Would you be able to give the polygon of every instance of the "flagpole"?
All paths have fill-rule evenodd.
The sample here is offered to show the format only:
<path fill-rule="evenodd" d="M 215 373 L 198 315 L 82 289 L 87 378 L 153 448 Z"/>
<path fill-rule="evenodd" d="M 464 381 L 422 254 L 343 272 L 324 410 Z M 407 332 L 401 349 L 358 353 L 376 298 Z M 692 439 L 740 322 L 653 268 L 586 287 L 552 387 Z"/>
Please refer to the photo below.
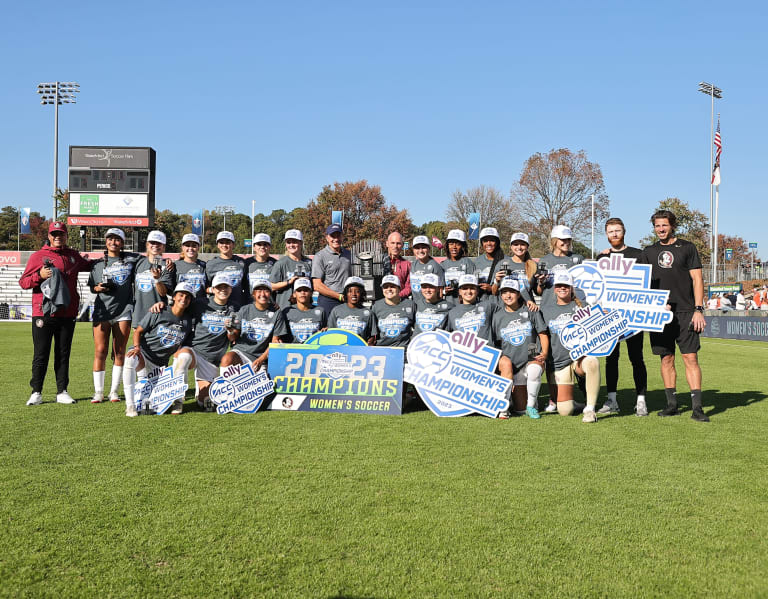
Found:
<path fill-rule="evenodd" d="M 717 283 L 718 248 L 718 226 L 719 204 L 719 184 L 715 186 L 715 199 L 714 235 L 713 265 L 713 283 Z"/>
<path fill-rule="evenodd" d="M 21 207 L 19 207 L 18 210 L 17 232 L 17 251 L 20 251 L 20 239 L 21 217 Z"/>

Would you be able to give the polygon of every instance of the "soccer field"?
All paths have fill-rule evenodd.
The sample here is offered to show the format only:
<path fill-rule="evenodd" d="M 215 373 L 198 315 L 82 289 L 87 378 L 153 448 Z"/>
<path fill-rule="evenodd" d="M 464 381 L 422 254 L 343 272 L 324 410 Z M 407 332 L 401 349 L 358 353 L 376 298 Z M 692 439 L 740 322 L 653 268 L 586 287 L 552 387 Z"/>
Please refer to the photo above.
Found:
<path fill-rule="evenodd" d="M 579 417 L 542 416 L 541 420 L 440 419 L 424 410 L 399 417 L 271 412 L 239 417 L 196 412 L 190 389 L 183 416 L 125 418 L 124 403 L 90 405 L 92 345 L 88 323 L 77 324 L 69 392 L 81 402 L 74 406 L 54 404 L 55 383 L 49 371 L 42 406 L 26 407 L 32 350 L 30 323 L 0 323 L 0 420 L 2 424 L 0 594 L 4 596 L 81 596 L 450 597 L 521 596 L 742 597 L 768 596 L 768 489 L 766 370 L 768 344 L 703 338 L 704 405 L 710 424 L 693 422 L 682 364 L 678 366 L 683 416 L 635 418 L 631 370 L 624 351 L 618 394 L 623 413 L 586 426 Z M 665 402 L 656 360 L 646 343 L 651 408 L 659 410 Z"/>

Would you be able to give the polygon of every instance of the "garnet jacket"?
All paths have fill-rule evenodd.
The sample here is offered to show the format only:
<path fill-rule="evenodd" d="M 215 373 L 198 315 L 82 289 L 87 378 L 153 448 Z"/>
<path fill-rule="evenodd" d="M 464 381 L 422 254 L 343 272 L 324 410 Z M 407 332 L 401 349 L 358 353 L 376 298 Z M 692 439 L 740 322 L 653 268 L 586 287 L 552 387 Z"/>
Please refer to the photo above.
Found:
<path fill-rule="evenodd" d="M 32 302 L 33 310 L 33 316 L 43 316 L 43 296 L 40 286 L 43 281 L 39 273 L 40 269 L 44 267 L 46 259 L 50 260 L 52 264 L 60 271 L 66 282 L 71 301 L 69 305 L 55 312 L 52 317 L 72 318 L 77 316 L 79 305 L 79 295 L 77 289 L 77 273 L 91 270 L 91 262 L 79 254 L 76 250 L 67 247 L 59 249 L 55 249 L 49 246 L 45 246 L 31 255 L 28 261 L 24 272 L 19 281 L 20 287 L 33 290 Z"/>

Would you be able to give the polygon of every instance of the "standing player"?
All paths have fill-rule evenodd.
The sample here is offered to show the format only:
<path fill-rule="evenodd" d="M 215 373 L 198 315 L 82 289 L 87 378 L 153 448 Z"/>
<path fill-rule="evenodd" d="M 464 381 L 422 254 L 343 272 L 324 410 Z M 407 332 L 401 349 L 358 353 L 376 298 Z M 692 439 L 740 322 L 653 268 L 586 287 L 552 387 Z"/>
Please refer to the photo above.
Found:
<path fill-rule="evenodd" d="M 200 244 L 200 239 L 198 235 L 190 233 L 184 235 L 182 239 L 182 246 L 181 257 L 174 262 L 176 269 L 177 281 L 190 283 L 194 287 L 196 299 L 206 298 L 206 276 L 205 274 L 206 262 L 202 260 L 198 259 Z"/>
<path fill-rule="evenodd" d="M 220 231 L 216 238 L 219 255 L 209 260 L 206 265 L 206 293 L 212 296 L 214 292 L 211 286 L 214 277 L 217 273 L 221 272 L 228 277 L 232 288 L 231 302 L 238 307 L 248 303 L 248 295 L 245 291 L 246 283 L 244 284 L 245 262 L 241 257 L 234 254 L 235 235 L 228 231 Z"/>
<path fill-rule="evenodd" d="M 413 253 L 416 258 L 412 264 L 410 278 L 412 295 L 420 292 L 420 286 L 421 278 L 426 274 L 434 274 L 438 276 L 439 286 L 442 287 L 445 285 L 443 268 L 430 256 L 430 245 L 428 237 L 421 235 L 414 238 L 412 244 Z"/>
<path fill-rule="evenodd" d="M 174 288 L 175 280 L 175 266 L 173 262 L 162 258 L 166 245 L 166 235 L 161 231 L 154 230 L 149 233 L 146 244 L 146 257 L 140 258 L 135 268 L 134 303 L 132 319 L 132 325 L 135 329 L 144 317 L 150 310 L 157 312 L 168 304 L 167 298 L 168 290 Z"/>
<path fill-rule="evenodd" d="M 498 284 L 503 276 L 501 262 L 505 260 L 505 256 L 501 246 L 500 238 L 497 230 L 493 227 L 486 227 L 481 230 L 479 237 L 480 244 L 483 248 L 483 255 L 479 256 L 475 259 L 476 271 L 478 282 L 479 293 L 485 298 L 496 295 L 498 290 Z"/>
<path fill-rule="evenodd" d="M 118 389 L 121 382 L 125 357 L 126 344 L 130 335 L 133 309 L 133 293 L 135 266 L 141 258 L 140 254 L 123 252 L 125 236 L 121 229 L 111 228 L 106 233 L 104 259 L 95 262 L 89 277 L 89 285 L 91 292 L 96 294 L 93 311 L 94 360 L 93 365 L 94 394 L 91 403 L 101 403 L 104 399 L 105 370 L 108 347 L 111 332 L 113 339 L 112 350 L 113 364 L 109 400 L 114 403 L 119 401 Z"/>
<path fill-rule="evenodd" d="M 509 276 L 521 282 L 520 290 L 521 294 L 529 309 L 533 311 L 537 311 L 538 307 L 533 299 L 530 290 L 530 282 L 532 281 L 537 269 L 537 264 L 531 257 L 529 251 L 529 236 L 522 232 L 516 232 L 511 236 L 510 247 L 511 252 L 509 258 L 506 262 L 506 266 L 510 272 Z"/>
<path fill-rule="evenodd" d="M 344 282 L 352 275 L 351 260 L 351 252 L 343 247 L 343 233 L 340 225 L 335 223 L 328 226 L 326 230 L 326 246 L 315 254 L 312 263 L 311 275 L 314 289 L 318 292 L 318 305 L 328 317 L 333 308 L 344 303 Z"/>
<path fill-rule="evenodd" d="M 640 416 L 647 416 L 648 412 L 645 400 L 647 381 L 647 372 L 643 356 L 643 349 L 644 333 L 641 331 L 626 339 L 626 348 L 632 367 L 636 393 L 635 415 Z M 625 245 L 625 229 L 623 221 L 619 218 L 611 218 L 606 221 L 605 230 L 611 247 L 600 254 L 600 256 L 609 256 L 617 253 L 622 254 L 627 258 L 633 258 L 638 263 L 643 263 L 642 250 Z M 617 386 L 619 374 L 619 361 L 621 344 L 617 343 L 612 353 L 607 357 L 605 366 L 606 374 L 607 400 L 598 413 L 602 414 L 619 413 L 619 407 L 617 401 Z"/>
<path fill-rule="evenodd" d="M 289 229 L 285 234 L 284 238 L 286 250 L 286 254 L 277 260 L 273 266 L 271 272 L 272 289 L 276 296 L 276 303 L 282 309 L 289 307 L 291 303 L 291 298 L 295 289 L 294 285 L 298 279 L 308 277 L 311 272 L 311 260 L 303 254 L 303 235 L 301 231 L 295 229 Z"/>
<path fill-rule="evenodd" d="M 668 210 L 659 210 L 650 218 L 659 241 L 643 250 L 643 257 L 652 267 L 652 288 L 670 290 L 668 302 L 674 316 L 661 333 L 651 333 L 650 337 L 653 354 L 661 356 L 661 373 L 665 388 L 667 407 L 659 413 L 659 417 L 679 415 L 676 392 L 675 343 L 679 348 L 685 365 L 686 377 L 691 392 L 692 404 L 692 419 L 701 422 L 708 422 L 709 418 L 703 413 L 701 396 L 702 376 L 697 354 L 700 348 L 699 336 L 706 324 L 703 313 L 704 289 L 701 264 L 697 250 L 691 242 L 675 237 L 677 222 L 675 214 Z"/>
<path fill-rule="evenodd" d="M 475 273 L 476 267 L 474 262 L 471 258 L 467 257 L 467 244 L 465 232 L 457 229 L 449 231 L 446 239 L 447 251 L 447 258 L 441 264 L 445 274 L 445 296 L 450 297 L 454 299 L 458 298 L 458 281 L 462 275 Z"/>
<path fill-rule="evenodd" d="M 248 284 L 251 289 L 257 280 L 262 280 L 271 281 L 271 273 L 276 261 L 270 254 L 271 246 L 271 239 L 269 235 L 264 233 L 257 233 L 253 239 L 254 251 L 254 255 L 245 261 L 245 270 L 247 274 Z"/>
<path fill-rule="evenodd" d="M 394 275 L 385 275 L 382 280 L 382 290 L 384 297 L 374 303 L 372 310 L 376 318 L 379 335 L 377 342 L 377 346 L 398 347 L 406 347 L 410 341 L 414 318 L 413 302 L 407 298 L 403 300 L 400 296 L 400 279 Z"/>
<path fill-rule="evenodd" d="M 326 318 L 323 310 L 313 305 L 312 296 L 312 284 L 309 278 L 303 277 L 296 280 L 293 286 L 293 299 L 296 303 L 283 309 L 283 315 L 289 329 L 291 343 L 304 343 L 314 334 L 326 328 Z"/>
<path fill-rule="evenodd" d="M 549 340 L 546 325 L 539 310 L 533 313 L 521 299 L 521 281 L 508 277 L 502 280 L 499 287 L 501 306 L 494 314 L 492 321 L 493 334 L 502 351 L 498 366 L 500 375 L 513 381 L 512 399 L 508 412 L 500 414 L 500 418 L 508 417 L 513 408 L 517 412 L 525 411 L 531 419 L 540 419 L 537 407 L 538 394 L 541 384 L 541 378 L 549 348 Z"/>

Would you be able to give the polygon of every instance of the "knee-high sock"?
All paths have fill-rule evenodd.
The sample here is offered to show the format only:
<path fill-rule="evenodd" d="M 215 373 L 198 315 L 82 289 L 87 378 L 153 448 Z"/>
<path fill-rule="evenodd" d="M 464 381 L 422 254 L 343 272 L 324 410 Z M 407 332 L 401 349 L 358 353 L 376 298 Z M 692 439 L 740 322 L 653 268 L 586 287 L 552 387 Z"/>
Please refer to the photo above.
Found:
<path fill-rule="evenodd" d="M 178 355 L 173 361 L 174 375 L 178 375 L 179 373 L 183 373 L 185 378 L 187 378 L 188 370 L 192 362 L 192 355 L 185 352 Z"/>
<path fill-rule="evenodd" d="M 131 407 L 135 407 L 134 391 L 137 375 L 138 358 L 134 356 L 130 357 L 126 357 L 123 369 L 123 386 L 126 403 L 126 408 Z M 141 370 L 145 372 L 146 368 Z"/>
<path fill-rule="evenodd" d="M 527 393 L 527 407 L 536 407 L 541 383 L 541 378 L 543 370 L 541 366 L 535 363 L 531 363 L 526 366 L 527 383 L 526 381 Z"/>
<path fill-rule="evenodd" d="M 95 371 L 94 370 L 93 375 L 94 389 L 95 393 L 102 393 L 103 395 L 105 376 L 105 370 Z"/>
<path fill-rule="evenodd" d="M 592 356 L 587 356 L 582 361 L 581 366 L 586 375 L 586 387 L 587 405 L 586 409 L 594 409 L 596 404 L 600 388 L 600 378 L 599 363 L 598 359 Z"/>
<path fill-rule="evenodd" d="M 122 380 L 123 366 L 113 365 L 112 370 L 110 393 L 116 393 Z"/>

